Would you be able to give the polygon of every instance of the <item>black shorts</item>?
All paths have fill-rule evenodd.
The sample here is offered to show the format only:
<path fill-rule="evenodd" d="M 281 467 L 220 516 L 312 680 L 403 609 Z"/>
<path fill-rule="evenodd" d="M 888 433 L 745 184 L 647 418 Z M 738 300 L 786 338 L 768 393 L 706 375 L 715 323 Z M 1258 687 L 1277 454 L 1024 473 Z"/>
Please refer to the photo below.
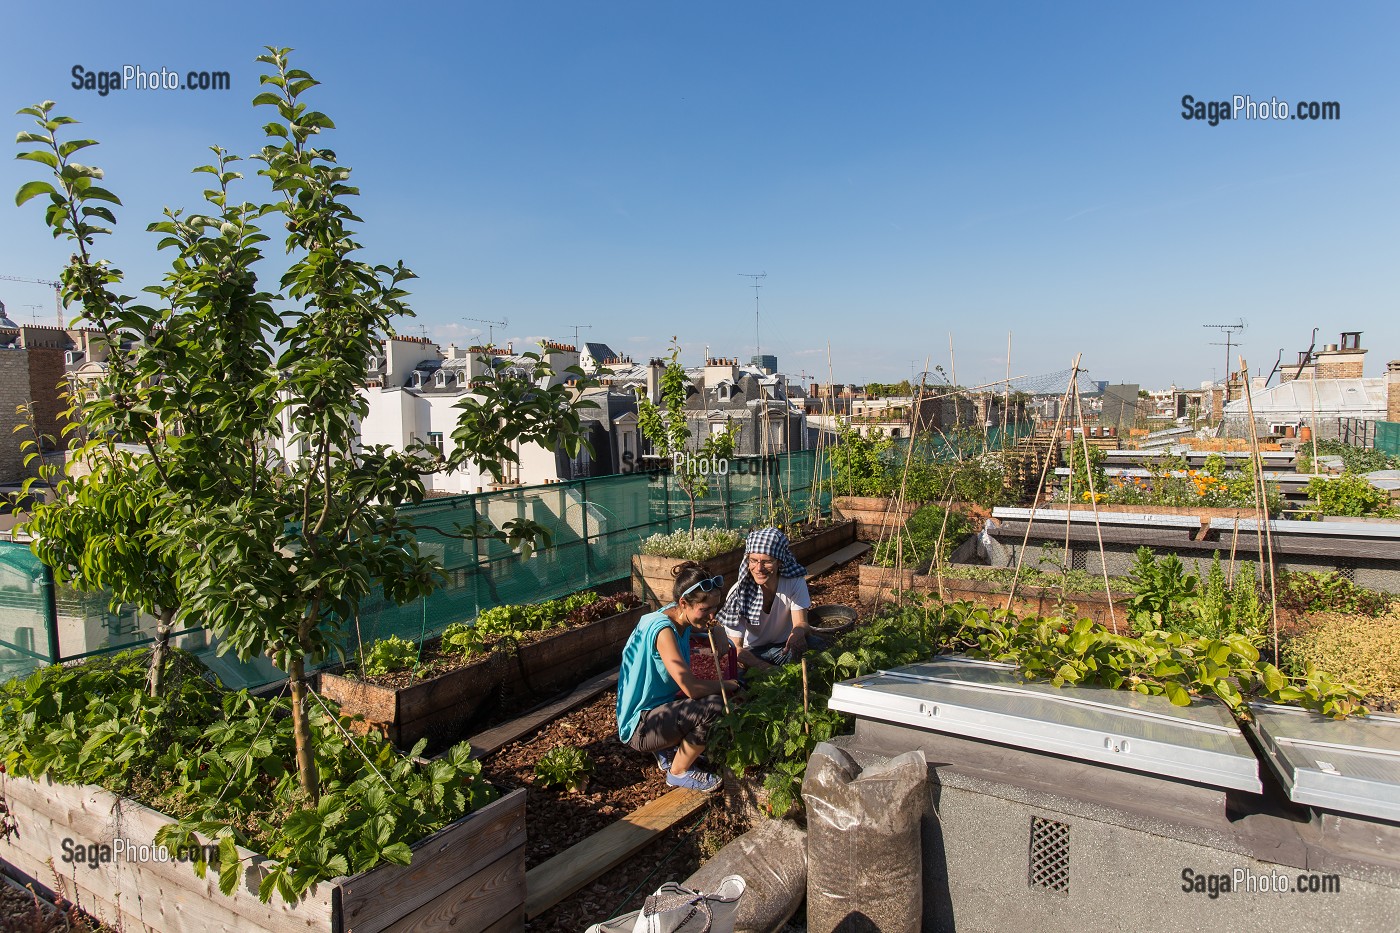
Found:
<path fill-rule="evenodd" d="M 643 712 L 628 744 L 633 749 L 644 752 L 655 752 L 678 745 L 683 739 L 702 746 L 706 744 L 709 729 L 722 713 L 724 708 L 722 695 L 714 694 L 706 697 L 677 699 Z"/>

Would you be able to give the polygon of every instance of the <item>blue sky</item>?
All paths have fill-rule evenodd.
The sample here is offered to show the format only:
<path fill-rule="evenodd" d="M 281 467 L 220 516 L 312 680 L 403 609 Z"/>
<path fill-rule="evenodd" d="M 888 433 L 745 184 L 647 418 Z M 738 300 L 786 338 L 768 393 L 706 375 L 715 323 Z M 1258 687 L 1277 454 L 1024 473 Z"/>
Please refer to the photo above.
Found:
<path fill-rule="evenodd" d="M 144 228 L 166 205 L 198 208 L 202 176 L 188 174 L 215 143 L 246 155 L 261 145 L 255 57 L 265 43 L 296 47 L 295 62 L 323 82 L 311 100 L 339 125 L 326 141 L 356 171 L 367 259 L 405 262 L 418 273 L 407 332 L 464 343 L 477 318 L 510 321 L 495 338 L 582 337 L 645 358 L 678 336 L 690 363 L 711 352 L 748 358 L 755 349 L 754 295 L 742 273 L 762 273 L 760 344 L 787 371 L 826 378 L 829 363 L 837 381 L 897 380 L 933 364 L 948 368 L 951 332 L 959 381 L 972 385 L 1004 377 L 1009 330 L 1013 375 L 1064 371 L 1078 352 L 1093 378 L 1181 386 L 1220 375 L 1226 352 L 1202 324 L 1247 321 L 1243 351 L 1255 370 L 1342 330 L 1363 330 L 1370 376 L 1400 354 L 1396 261 L 1400 124 L 1400 7 L 1389 3 L 1041 4 L 569 2 L 241 5 L 226 11 L 195 4 L 65 4 L 64 19 L 32 5 L 10 11 L 0 84 L 5 112 L 51 97 L 103 145 L 87 153 L 125 203 L 105 251 L 136 285 L 156 281 L 166 266 Z M 32 162 L 0 162 L 0 274 L 55 279 L 70 250 L 46 235 L 37 203 L 16 209 L 10 193 L 35 174 Z M 1181 118 L 1183 97 L 1339 101 L 1341 120 L 1205 123 Z M 75 91 L 70 70 L 120 68 L 230 71 L 231 91 Z M 18 321 L 54 319 L 51 291 L 0 280 L 0 297 Z M 261 198 L 266 188 L 251 178 L 245 196 Z"/>

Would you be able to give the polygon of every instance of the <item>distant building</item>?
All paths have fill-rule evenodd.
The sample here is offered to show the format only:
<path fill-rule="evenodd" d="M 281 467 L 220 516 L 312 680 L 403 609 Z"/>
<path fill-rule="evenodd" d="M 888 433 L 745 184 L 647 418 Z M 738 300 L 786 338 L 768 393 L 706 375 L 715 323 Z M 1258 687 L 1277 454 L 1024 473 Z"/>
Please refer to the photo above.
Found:
<path fill-rule="evenodd" d="M 778 370 L 777 356 L 764 354 L 762 355 L 756 355 L 751 358 L 751 365 L 759 370 L 766 375 L 774 375 Z"/>
<path fill-rule="evenodd" d="M 1244 399 L 1239 374 L 1232 374 L 1230 401 L 1223 406 L 1224 433 L 1228 436 L 1249 436 L 1249 409 L 1252 402 L 1256 432 L 1262 437 L 1295 435 L 1299 429 L 1315 425 L 1319 439 L 1338 439 L 1342 420 L 1387 421 L 1389 397 L 1400 374 L 1389 372 L 1385 377 L 1364 377 L 1364 361 L 1367 350 L 1361 347 L 1361 332 L 1343 332 L 1338 343 L 1329 344 L 1317 352 L 1300 351 L 1297 362 L 1281 369 L 1280 384 L 1267 388 L 1257 385 L 1261 380 L 1251 380 L 1251 399 Z"/>
<path fill-rule="evenodd" d="M 108 343 L 101 333 L 90 329 L 63 329 L 53 326 L 16 324 L 4 315 L 4 306 L 0 303 L 0 484 L 11 485 L 36 474 L 33 464 L 25 467 L 22 444 L 33 437 L 28 430 L 15 430 L 24 420 L 17 410 L 20 405 L 32 405 L 36 431 L 52 441 L 45 444 L 47 450 L 65 450 L 74 439 L 63 434 L 66 422 L 62 412 L 67 408 L 66 387 L 73 380 L 89 379 L 107 370 Z"/>

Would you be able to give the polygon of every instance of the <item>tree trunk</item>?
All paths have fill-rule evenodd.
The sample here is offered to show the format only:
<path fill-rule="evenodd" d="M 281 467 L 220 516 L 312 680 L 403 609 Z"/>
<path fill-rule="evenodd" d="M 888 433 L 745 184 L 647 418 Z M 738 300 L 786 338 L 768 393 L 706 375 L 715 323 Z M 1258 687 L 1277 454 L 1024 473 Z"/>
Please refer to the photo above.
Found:
<path fill-rule="evenodd" d="M 316 767 L 307 710 L 307 688 L 304 659 L 299 656 L 292 660 L 290 673 L 290 688 L 292 704 L 292 713 L 297 764 L 301 788 L 308 794 L 313 805 L 319 799 L 319 778 Z"/>
<path fill-rule="evenodd" d="M 174 608 L 160 608 L 155 639 L 152 649 L 148 674 L 148 694 L 153 698 L 159 697 L 163 691 L 164 681 L 164 670 L 169 652 L 169 638 L 171 631 L 171 621 L 175 612 Z"/>

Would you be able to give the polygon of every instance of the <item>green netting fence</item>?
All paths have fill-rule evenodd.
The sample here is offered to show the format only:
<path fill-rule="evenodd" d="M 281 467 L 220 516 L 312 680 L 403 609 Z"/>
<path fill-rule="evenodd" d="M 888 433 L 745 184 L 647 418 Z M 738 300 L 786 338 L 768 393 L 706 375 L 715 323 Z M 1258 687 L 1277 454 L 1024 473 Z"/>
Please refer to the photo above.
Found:
<path fill-rule="evenodd" d="M 366 600 L 348 627 L 342 650 L 394 635 L 415 640 L 435 636 L 453 622 L 471 620 L 487 608 L 510 603 L 533 603 L 626 578 L 643 538 L 690 527 L 692 504 L 673 474 L 657 472 L 624 474 L 431 500 L 403 511 L 421 529 L 420 546 L 440 559 L 448 582 L 428 598 L 397 607 L 380 596 Z M 0 542 L 0 683 L 43 665 L 113 652 L 151 641 L 155 621 L 128 608 L 111 609 L 105 594 L 82 594 L 53 584 L 52 574 L 23 543 Z M 816 450 L 765 457 L 738 457 L 728 463 L 724 474 L 708 476 L 706 494 L 694 502 L 694 526 L 743 529 L 767 523 L 787 523 L 829 513 L 830 495 L 818 487 L 829 471 Z M 284 676 L 264 658 L 243 662 L 218 654 L 218 643 L 199 627 L 173 635 L 175 645 L 195 653 L 231 687 L 264 685 Z M 551 531 L 552 545 L 524 557 L 496 540 L 467 538 L 458 531 L 484 521 L 498 528 L 513 518 L 529 518 Z M 939 458 L 951 455 L 947 440 L 920 441 L 917 455 Z M 1022 433 L 992 430 L 986 439 L 976 431 L 976 445 L 996 447 Z"/>
<path fill-rule="evenodd" d="M 510 603 L 533 603 L 626 578 L 644 537 L 689 528 L 692 504 L 673 475 L 659 472 L 617 475 L 431 500 L 403 510 L 420 529 L 420 547 L 437 556 L 446 571 L 447 583 L 428 598 L 397 607 L 380 596 L 366 600 L 348 629 L 343 649 L 393 635 L 415 640 L 434 636 L 453 622 L 471 620 L 484 609 Z M 42 665 L 113 652 L 151 641 L 154 621 L 129 609 L 113 612 L 104 594 L 83 594 L 53 585 L 52 574 L 23 543 L 0 542 L 0 681 L 24 675 Z M 760 458 L 735 458 L 723 474 L 708 477 L 706 494 L 695 501 L 695 526 L 746 528 L 761 522 L 793 520 L 829 511 L 829 494 L 813 494 L 820 461 L 815 450 Z M 218 653 L 218 643 L 199 628 L 175 634 L 173 643 L 197 654 L 231 687 L 264 685 L 284 676 L 263 658 L 244 663 Z M 499 541 L 466 537 L 459 531 L 482 521 L 498 528 L 513 518 L 530 518 L 550 531 L 552 544 L 524 558 Z"/>
<path fill-rule="evenodd" d="M 1374 426 L 1374 439 L 1373 444 L 1374 448 L 1391 456 L 1400 456 L 1400 422 L 1377 421 Z"/>

